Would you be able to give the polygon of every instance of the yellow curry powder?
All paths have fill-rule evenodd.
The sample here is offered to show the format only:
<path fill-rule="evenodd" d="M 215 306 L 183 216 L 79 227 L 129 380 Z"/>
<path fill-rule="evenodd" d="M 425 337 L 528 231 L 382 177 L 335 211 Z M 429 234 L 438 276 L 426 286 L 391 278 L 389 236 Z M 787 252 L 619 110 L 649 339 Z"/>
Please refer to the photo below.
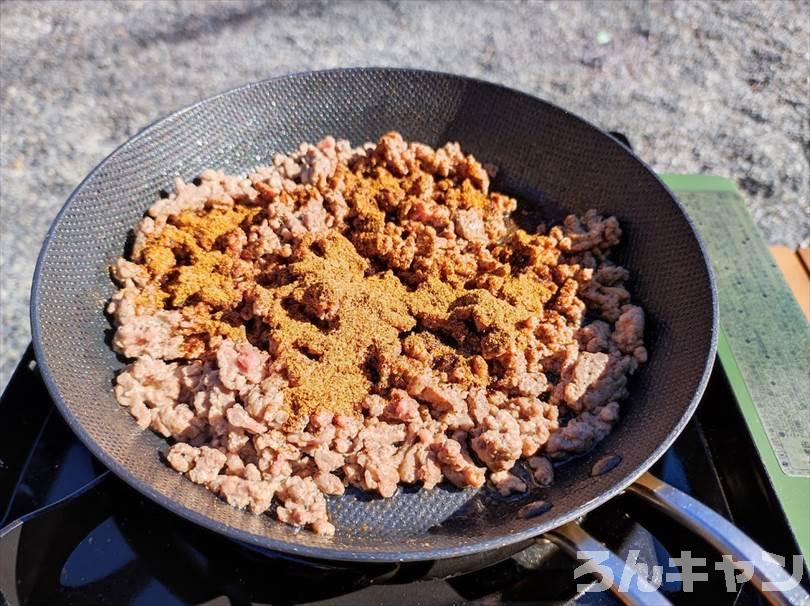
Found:
<path fill-rule="evenodd" d="M 439 270 L 414 287 L 407 285 L 391 271 L 378 272 L 347 237 L 336 229 L 306 235 L 289 260 L 279 261 L 273 270 L 285 273 L 280 285 L 264 285 L 239 278 L 238 263 L 250 265 L 217 245 L 232 232 L 251 223 L 262 208 L 235 203 L 233 207 L 181 212 L 143 248 L 142 262 L 159 287 L 140 304 L 179 309 L 189 318 L 187 335 L 201 335 L 188 346 L 195 352 L 204 347 L 204 333 L 237 339 L 247 339 L 245 328 L 233 319 L 244 304 L 251 304 L 263 323 L 276 361 L 288 377 L 285 402 L 298 418 L 322 408 L 352 414 L 375 387 L 369 359 L 397 357 L 403 349 L 431 359 L 435 368 L 446 372 L 465 387 L 488 382 L 487 358 L 525 342 L 528 319 L 542 316 L 544 307 L 557 289 L 553 282 L 527 273 L 488 276 L 480 289 L 442 275 Z M 376 229 L 381 234 L 386 222 L 386 196 L 380 192 L 405 193 L 415 186 L 418 175 L 398 179 L 379 166 L 372 176 L 340 166 L 332 179 L 344 181 L 355 222 L 365 233 Z M 516 229 L 505 243 L 491 248 L 496 257 L 514 254 L 555 263 L 554 243 Z M 481 208 L 490 202 L 487 195 L 465 180 L 459 185 L 443 179 L 436 185 L 437 199 L 456 208 Z M 299 202 L 288 195 L 291 206 Z M 269 193 L 280 198 L 287 194 Z"/>

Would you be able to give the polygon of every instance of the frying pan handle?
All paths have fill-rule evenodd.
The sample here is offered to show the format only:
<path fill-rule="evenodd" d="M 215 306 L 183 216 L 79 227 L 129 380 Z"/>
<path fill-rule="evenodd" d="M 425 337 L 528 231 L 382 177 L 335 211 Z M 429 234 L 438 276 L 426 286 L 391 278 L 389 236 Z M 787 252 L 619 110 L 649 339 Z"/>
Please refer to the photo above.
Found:
<path fill-rule="evenodd" d="M 763 549 L 731 523 L 702 503 L 646 472 L 628 489 L 631 493 L 647 501 L 660 511 L 699 536 L 722 554 L 729 555 L 738 568 L 744 572 L 769 603 L 775 605 L 810 605 L 810 596 L 799 584 L 798 580 L 793 577 Z M 799 565 L 800 573 L 803 566 Z"/>
<path fill-rule="evenodd" d="M 662 594 L 642 575 L 628 566 L 624 561 L 580 527 L 576 522 L 571 522 L 544 534 L 545 538 L 555 543 L 573 559 L 581 561 L 585 555 L 585 562 L 578 570 L 585 570 L 592 574 L 622 602 L 627 606 L 671 606 L 671 602 Z"/>

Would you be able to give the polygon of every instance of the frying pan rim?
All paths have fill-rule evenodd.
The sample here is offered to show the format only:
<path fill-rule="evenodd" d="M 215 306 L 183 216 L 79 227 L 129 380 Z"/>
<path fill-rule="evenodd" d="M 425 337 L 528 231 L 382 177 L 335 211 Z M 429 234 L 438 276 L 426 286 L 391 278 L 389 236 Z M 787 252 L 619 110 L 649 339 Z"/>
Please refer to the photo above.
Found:
<path fill-rule="evenodd" d="M 172 512 L 203 527 L 239 541 L 263 548 L 315 559 L 354 562 L 402 562 L 447 559 L 473 555 L 519 543 L 538 537 L 543 533 L 576 519 L 621 493 L 644 473 L 669 449 L 691 418 L 706 388 L 715 360 L 718 337 L 718 301 L 715 278 L 706 248 L 693 222 L 676 196 L 646 162 L 600 127 L 554 103 L 514 88 L 480 79 L 447 72 L 399 67 L 349 67 L 320 70 L 305 70 L 247 83 L 192 103 L 153 121 L 117 147 L 92 169 L 68 197 L 49 228 L 38 256 L 32 283 L 30 302 L 30 316 L 34 353 L 44 382 L 55 404 L 70 428 L 96 458 L 117 476 L 140 493 Z M 388 551 L 365 550 L 361 547 L 342 548 L 304 545 L 248 532 L 220 523 L 194 509 L 181 505 L 135 477 L 127 468 L 109 457 L 68 408 L 61 395 L 49 368 L 46 352 L 42 345 L 39 317 L 39 294 L 44 262 L 49 252 L 55 230 L 83 187 L 123 148 L 147 136 L 166 121 L 174 119 L 216 99 L 270 83 L 317 74 L 348 73 L 352 72 L 398 72 L 416 75 L 450 77 L 522 97 L 534 103 L 541 103 L 604 135 L 608 141 L 641 165 L 667 193 L 688 226 L 698 245 L 708 279 L 712 318 L 710 339 L 702 376 L 693 395 L 680 420 L 661 443 L 634 469 L 615 482 L 610 489 L 578 507 L 553 518 L 554 524 L 542 520 L 520 532 L 505 535 L 501 534 L 456 547 L 422 548 L 399 544 Z"/>

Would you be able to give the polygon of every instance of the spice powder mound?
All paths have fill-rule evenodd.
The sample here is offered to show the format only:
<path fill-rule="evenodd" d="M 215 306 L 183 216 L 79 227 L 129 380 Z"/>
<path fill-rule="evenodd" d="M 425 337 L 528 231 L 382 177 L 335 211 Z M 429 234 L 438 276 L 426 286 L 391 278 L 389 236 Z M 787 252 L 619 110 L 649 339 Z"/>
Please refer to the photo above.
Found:
<path fill-rule="evenodd" d="M 289 385 L 284 391 L 285 400 L 295 416 L 309 415 L 321 409 L 350 414 L 359 410 L 364 399 L 375 387 L 369 358 L 377 352 L 399 349 L 399 335 L 417 325 L 407 303 L 408 288 L 391 272 L 368 275 L 369 263 L 358 254 L 349 240 L 339 233 L 330 234 L 305 238 L 297 259 L 286 266 L 291 283 L 275 287 L 257 287 L 254 307 L 270 330 L 271 347 L 277 354 L 277 361 L 285 370 Z"/>
<path fill-rule="evenodd" d="M 643 312 L 624 287 L 630 272 L 610 261 L 610 249 L 621 241 L 618 220 L 591 211 L 534 234 L 514 227 L 510 220 L 517 201 L 489 188 L 493 171 L 452 143 L 438 149 L 405 141 L 394 132 L 357 149 L 328 137 L 240 178 L 206 170 L 195 185 L 177 181 L 175 193 L 156 202 L 136 228 L 132 252 L 112 268 L 119 287 L 108 308 L 116 326 L 114 349 L 133 361 L 116 377 L 116 397 L 143 429 L 148 427 L 173 441 L 165 459 L 171 466 L 235 506 L 262 514 L 275 502 L 277 519 L 332 535 L 324 495 L 341 495 L 349 486 L 391 497 L 399 484 L 420 484 L 427 490 L 445 480 L 461 487 L 480 487 L 486 482 L 505 495 L 531 488 L 511 469 L 527 464 L 534 483 L 553 482 L 551 460 L 584 451 L 608 434 L 618 419 L 628 377 L 646 360 Z"/>

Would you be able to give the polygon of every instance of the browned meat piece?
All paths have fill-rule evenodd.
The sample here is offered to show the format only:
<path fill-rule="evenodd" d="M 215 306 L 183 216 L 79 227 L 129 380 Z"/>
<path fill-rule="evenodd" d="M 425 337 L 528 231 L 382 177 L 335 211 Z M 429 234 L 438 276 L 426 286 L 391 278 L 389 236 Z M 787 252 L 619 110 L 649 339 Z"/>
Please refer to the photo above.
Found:
<path fill-rule="evenodd" d="M 312 476 L 318 488 L 323 494 L 330 495 L 340 495 L 344 493 L 345 488 L 341 479 L 334 474 L 322 471 L 316 473 Z"/>
<path fill-rule="evenodd" d="M 329 522 L 326 507 L 326 503 L 322 493 L 313 479 L 308 478 L 291 477 L 285 480 L 277 494 L 283 505 L 278 508 L 277 515 L 280 521 L 293 525 L 310 527 L 315 533 L 330 536 L 334 534 L 335 530 L 334 526 Z"/>
<path fill-rule="evenodd" d="M 456 439 L 448 439 L 439 445 L 435 452 L 443 473 L 445 477 L 458 487 L 469 487 L 480 488 L 485 480 L 485 469 L 475 466 L 465 448 Z"/>
<path fill-rule="evenodd" d="M 551 236 L 556 238 L 559 242 L 559 247 L 562 251 L 576 253 L 594 249 L 599 250 L 605 250 L 618 244 L 621 236 L 621 230 L 615 217 L 603 218 L 593 210 L 589 210 L 581 219 L 574 215 L 570 215 L 565 218 L 562 228 L 556 227 L 551 230 Z"/>
<path fill-rule="evenodd" d="M 397 445 L 405 439 L 405 426 L 379 422 L 368 425 L 362 429 L 358 437 L 363 444 L 357 455 L 349 457 L 349 466 L 356 465 L 362 472 L 352 483 L 366 490 L 374 490 L 384 497 L 391 497 L 396 490 L 399 479 L 399 461 L 397 455 Z M 347 478 L 351 472 L 347 472 Z"/>
<path fill-rule="evenodd" d="M 212 490 L 221 497 L 230 505 L 242 509 L 247 509 L 252 513 L 257 514 L 264 513 L 270 506 L 278 485 L 271 482 L 260 480 L 250 480 L 232 475 L 223 475 L 217 477 L 211 484 Z"/>
<path fill-rule="evenodd" d="M 129 407 L 130 412 L 136 419 L 141 428 L 149 427 L 152 423 L 154 416 L 151 410 L 174 405 L 180 396 L 182 375 L 179 371 L 177 363 L 167 364 L 161 360 L 146 356 L 140 358 L 126 368 L 116 377 L 115 396 L 121 405 Z M 171 435 L 171 430 L 167 432 L 163 435 Z"/>
<path fill-rule="evenodd" d="M 593 353 L 609 351 L 611 344 L 611 326 L 604 321 L 598 320 L 582 327 L 577 334 L 581 349 L 585 351 Z"/>
<path fill-rule="evenodd" d="M 399 468 L 400 481 L 409 484 L 421 482 L 426 489 L 433 489 L 442 479 L 442 471 L 436 456 L 431 447 L 435 437 L 429 430 L 420 430 L 413 438 L 417 442 L 403 446 L 402 458 Z"/>
<path fill-rule="evenodd" d="M 602 439 L 608 434 L 619 417 L 619 406 L 617 402 L 611 402 L 607 404 L 596 408 L 591 412 L 587 411 L 570 421 L 567 425 L 551 435 L 546 446 L 546 451 L 550 456 L 558 458 L 565 455 L 585 452 L 592 447 L 594 443 Z"/>
<path fill-rule="evenodd" d="M 514 417 L 504 410 L 498 410 L 495 414 L 487 417 L 482 424 L 480 434 L 471 440 L 471 448 L 491 471 L 499 471 L 511 469 L 517 459 L 521 456 L 523 444 L 520 434 L 520 428 Z"/>
<path fill-rule="evenodd" d="M 506 470 L 490 473 L 490 480 L 498 492 L 503 496 L 508 496 L 514 493 L 524 493 L 527 489 L 526 484 L 518 477 Z"/>
<path fill-rule="evenodd" d="M 542 486 L 548 486 L 552 484 L 554 479 L 554 470 L 552 464 L 546 457 L 534 456 L 527 460 L 528 464 L 532 470 L 535 481 Z"/>
<path fill-rule="evenodd" d="M 472 210 L 459 210 L 455 216 L 455 228 L 456 234 L 470 242 L 486 242 L 488 238 L 485 224 L 480 214 Z"/>
<path fill-rule="evenodd" d="M 195 483 L 207 485 L 215 479 L 225 464 L 227 458 L 225 454 L 215 449 L 205 446 L 198 448 L 182 443 L 177 443 L 171 447 L 167 454 L 167 460 L 173 468 L 186 474 Z"/>
<path fill-rule="evenodd" d="M 166 456 L 168 462 L 177 472 L 185 473 L 189 471 L 194 465 L 199 455 L 199 449 L 185 443 L 180 442 L 173 445 L 169 450 Z"/>
<path fill-rule="evenodd" d="M 640 307 L 633 305 L 626 305 L 621 308 L 621 314 L 618 318 L 615 324 L 615 330 L 612 337 L 618 348 L 622 352 L 633 356 L 639 363 L 643 363 L 647 361 L 647 351 L 643 344 L 644 320 L 644 312 Z"/>
<path fill-rule="evenodd" d="M 628 373 L 631 369 L 630 359 L 613 354 L 581 352 L 578 357 L 576 363 L 565 370 L 552 397 L 552 403 L 562 402 L 574 411 L 591 410 L 612 399 L 620 398 L 624 396 Z"/>

